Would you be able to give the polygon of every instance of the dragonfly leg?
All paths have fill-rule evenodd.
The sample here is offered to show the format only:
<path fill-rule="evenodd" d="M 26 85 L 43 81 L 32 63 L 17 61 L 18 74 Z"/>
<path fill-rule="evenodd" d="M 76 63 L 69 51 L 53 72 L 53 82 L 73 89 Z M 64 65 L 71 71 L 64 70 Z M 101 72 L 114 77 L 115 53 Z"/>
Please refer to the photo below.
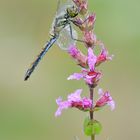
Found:
<path fill-rule="evenodd" d="M 86 18 L 81 22 L 80 23 L 76 20 L 71 20 L 72 23 L 77 26 L 81 26 L 87 22 L 87 20 L 89 20 L 88 16 L 87 18 Z M 95 14 L 94 15 L 95 17 Z M 96 20 L 96 19 L 95 18 L 95 20 Z"/>
<path fill-rule="evenodd" d="M 84 40 L 76 39 L 73 37 L 73 33 L 71 24 L 69 22 L 70 32 L 71 38 L 76 41 L 83 43 L 85 43 L 85 41 Z"/>
<path fill-rule="evenodd" d="M 82 23 L 78 23 L 76 20 L 72 20 L 72 23 L 77 26 L 80 26 L 84 24 L 88 19 L 87 17 L 85 20 L 84 18 L 84 21 L 80 22 Z"/>

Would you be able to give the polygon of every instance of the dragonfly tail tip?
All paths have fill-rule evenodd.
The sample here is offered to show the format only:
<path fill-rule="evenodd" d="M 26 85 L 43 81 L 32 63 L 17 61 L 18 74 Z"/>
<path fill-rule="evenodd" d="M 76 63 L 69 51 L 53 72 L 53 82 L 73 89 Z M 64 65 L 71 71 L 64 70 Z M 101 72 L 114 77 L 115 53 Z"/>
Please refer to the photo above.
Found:
<path fill-rule="evenodd" d="M 30 76 L 27 74 L 26 74 L 24 78 L 24 81 L 27 81 Z"/>
<path fill-rule="evenodd" d="M 24 81 L 27 81 L 29 77 L 30 76 L 26 76 L 24 79 Z"/>

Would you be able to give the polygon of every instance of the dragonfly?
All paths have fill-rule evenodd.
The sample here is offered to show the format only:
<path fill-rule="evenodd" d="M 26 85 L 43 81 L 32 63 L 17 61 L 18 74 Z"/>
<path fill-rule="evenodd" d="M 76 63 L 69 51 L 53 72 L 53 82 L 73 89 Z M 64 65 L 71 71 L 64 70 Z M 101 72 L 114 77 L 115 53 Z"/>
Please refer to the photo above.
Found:
<path fill-rule="evenodd" d="M 45 45 L 42 49 L 42 51 L 38 54 L 36 59 L 33 62 L 26 72 L 24 79 L 25 81 L 28 80 L 31 75 L 37 66 L 44 56 L 55 42 L 56 42 L 58 46 L 62 49 L 66 50 L 68 49 L 67 47 L 71 44 L 69 43 L 74 43 L 78 40 L 77 38 L 77 34 L 76 30 L 72 27 L 72 23 L 75 24 L 74 19 L 78 16 L 79 12 L 78 7 L 75 6 L 74 3 L 69 3 L 69 2 L 65 4 L 60 8 L 57 7 L 57 10 L 56 15 L 52 24 L 51 34 L 52 34 L 50 39 Z M 57 2 L 60 3 L 60 0 Z M 60 5 L 59 3 L 58 5 Z"/>

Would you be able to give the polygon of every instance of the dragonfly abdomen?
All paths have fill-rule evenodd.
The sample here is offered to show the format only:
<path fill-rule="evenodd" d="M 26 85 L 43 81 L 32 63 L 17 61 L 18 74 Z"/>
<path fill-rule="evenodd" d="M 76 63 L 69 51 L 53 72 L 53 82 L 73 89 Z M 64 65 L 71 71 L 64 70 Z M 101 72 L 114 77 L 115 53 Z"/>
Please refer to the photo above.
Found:
<path fill-rule="evenodd" d="M 58 37 L 59 36 L 54 36 L 50 39 L 49 43 L 48 41 L 47 43 L 40 53 L 39 54 L 35 60 L 31 65 L 29 69 L 27 71 L 24 78 L 25 81 L 28 80 L 28 79 L 34 70 L 37 65 L 38 65 L 40 61 L 49 49 L 56 41 Z"/>

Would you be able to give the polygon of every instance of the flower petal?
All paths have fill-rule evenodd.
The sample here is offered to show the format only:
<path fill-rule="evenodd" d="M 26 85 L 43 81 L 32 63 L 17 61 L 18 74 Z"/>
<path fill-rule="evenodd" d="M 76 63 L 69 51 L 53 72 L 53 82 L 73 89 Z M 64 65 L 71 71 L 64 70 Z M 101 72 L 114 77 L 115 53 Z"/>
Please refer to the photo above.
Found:
<path fill-rule="evenodd" d="M 92 48 L 88 48 L 88 65 L 91 71 L 94 71 L 96 62 L 97 60 L 97 58 L 94 54 Z"/>
<path fill-rule="evenodd" d="M 86 108 L 91 108 L 92 104 L 92 100 L 87 98 L 83 98 L 82 103 L 83 101 L 83 107 Z"/>
<path fill-rule="evenodd" d="M 75 92 L 69 95 L 68 96 L 68 101 L 71 102 L 79 102 L 81 99 L 81 95 L 80 97 L 82 90 L 83 89 L 77 89 Z"/>
<path fill-rule="evenodd" d="M 56 98 L 56 102 L 58 106 L 57 112 L 56 110 L 55 115 L 56 117 L 61 115 L 63 109 L 65 109 L 69 108 L 71 104 L 67 101 L 62 101 L 62 98 L 60 96 L 57 100 Z"/>
<path fill-rule="evenodd" d="M 107 91 L 103 93 L 104 92 L 100 91 L 101 93 L 100 97 L 96 102 L 95 108 L 96 107 L 102 107 L 106 105 L 106 104 L 110 106 L 111 110 L 114 110 L 115 108 L 115 103 L 111 96 L 109 92 Z"/>
<path fill-rule="evenodd" d="M 83 78 L 83 74 L 81 73 L 75 73 L 71 75 L 66 79 L 69 80 L 74 80 L 72 79 L 81 80 L 79 79 Z"/>
<path fill-rule="evenodd" d="M 98 91 L 98 93 L 100 96 L 104 94 L 102 93 L 104 93 L 102 89 L 100 88 Z"/>
<path fill-rule="evenodd" d="M 115 101 L 113 100 L 107 103 L 108 105 L 108 107 L 109 105 L 112 112 L 115 108 Z"/>
<path fill-rule="evenodd" d="M 69 48 L 68 53 L 74 58 L 76 58 L 79 53 L 80 53 L 78 49 L 77 49 L 75 45 L 71 45 Z"/>

